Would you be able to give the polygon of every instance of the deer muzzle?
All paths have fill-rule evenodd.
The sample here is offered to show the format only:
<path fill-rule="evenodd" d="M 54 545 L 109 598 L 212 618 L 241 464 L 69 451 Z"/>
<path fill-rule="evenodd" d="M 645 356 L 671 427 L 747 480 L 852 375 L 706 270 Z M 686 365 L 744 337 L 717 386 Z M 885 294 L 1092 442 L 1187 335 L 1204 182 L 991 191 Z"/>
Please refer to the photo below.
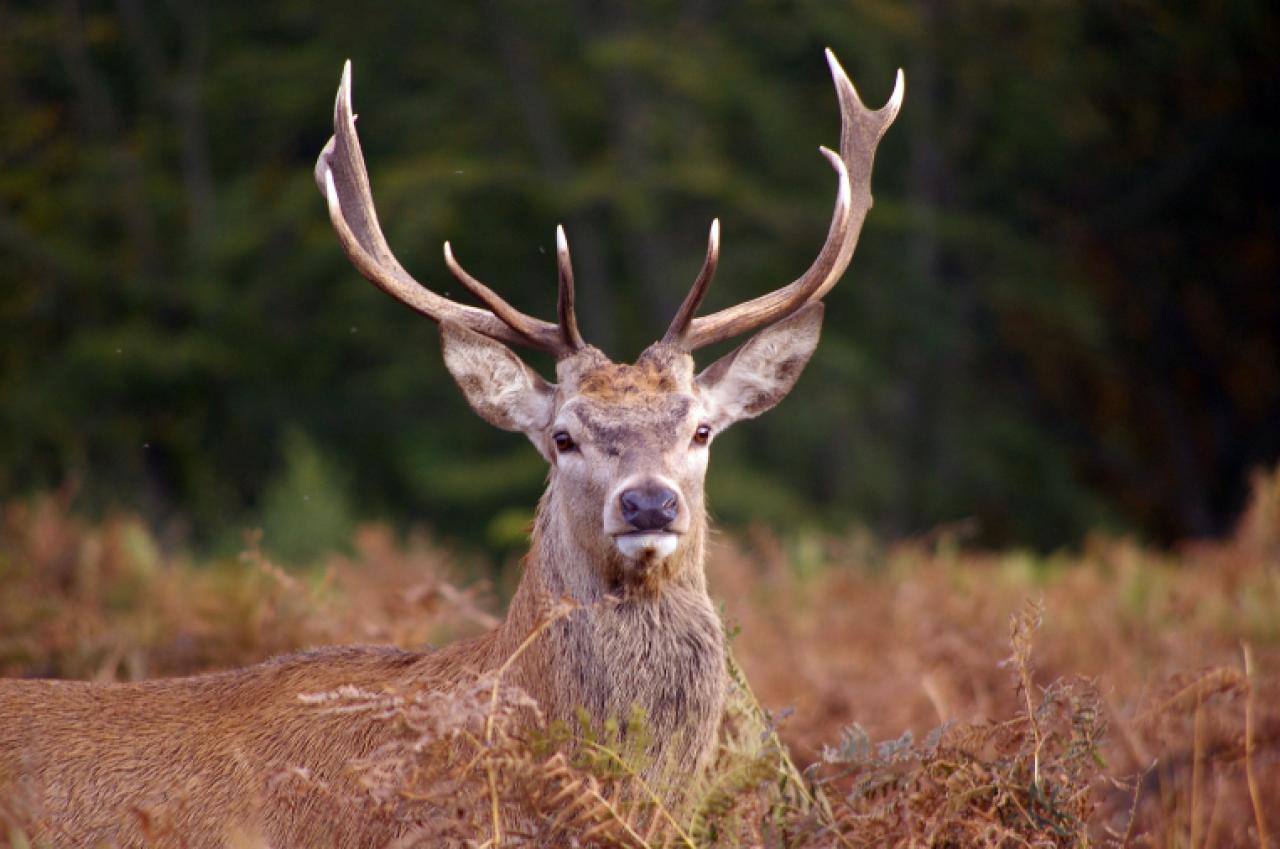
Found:
<path fill-rule="evenodd" d="M 674 486 L 663 480 L 651 478 L 625 483 L 612 501 L 606 516 L 606 526 L 622 555 L 634 561 L 664 560 L 675 551 L 685 524 L 680 494 Z"/>

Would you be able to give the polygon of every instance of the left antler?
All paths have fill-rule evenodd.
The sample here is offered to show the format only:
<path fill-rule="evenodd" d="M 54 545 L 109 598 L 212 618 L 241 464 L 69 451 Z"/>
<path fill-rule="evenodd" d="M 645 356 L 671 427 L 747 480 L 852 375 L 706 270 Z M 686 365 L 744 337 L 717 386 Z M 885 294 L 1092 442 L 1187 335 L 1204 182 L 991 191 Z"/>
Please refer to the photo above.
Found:
<path fill-rule="evenodd" d="M 498 341 L 530 347 L 552 353 L 558 358 L 570 356 L 584 346 L 573 313 L 572 274 L 562 230 L 558 233 L 560 274 L 559 322 L 554 324 L 534 318 L 515 309 L 483 283 L 471 277 L 457 264 L 447 241 L 444 247 L 446 264 L 458 280 L 489 309 L 479 309 L 452 301 L 424 287 L 404 270 L 385 241 L 376 213 L 351 106 L 351 62 L 345 65 L 334 109 L 334 135 L 323 150 L 315 166 L 315 178 L 328 203 L 330 218 L 345 252 L 357 270 L 386 293 L 435 321 L 450 320 Z"/>

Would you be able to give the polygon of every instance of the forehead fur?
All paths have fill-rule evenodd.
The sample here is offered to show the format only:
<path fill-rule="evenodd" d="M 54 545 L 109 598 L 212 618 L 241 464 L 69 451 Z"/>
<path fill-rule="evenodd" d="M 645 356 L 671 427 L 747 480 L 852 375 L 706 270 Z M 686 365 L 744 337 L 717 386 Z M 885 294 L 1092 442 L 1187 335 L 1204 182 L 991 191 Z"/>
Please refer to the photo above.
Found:
<path fill-rule="evenodd" d="M 691 393 L 693 389 L 693 361 L 689 355 L 662 345 L 655 345 L 646 350 L 634 364 L 613 363 L 597 350 L 589 349 L 561 362 L 558 367 L 558 377 L 561 388 L 569 393 L 601 405 L 631 407 L 649 406 L 662 396 Z"/>

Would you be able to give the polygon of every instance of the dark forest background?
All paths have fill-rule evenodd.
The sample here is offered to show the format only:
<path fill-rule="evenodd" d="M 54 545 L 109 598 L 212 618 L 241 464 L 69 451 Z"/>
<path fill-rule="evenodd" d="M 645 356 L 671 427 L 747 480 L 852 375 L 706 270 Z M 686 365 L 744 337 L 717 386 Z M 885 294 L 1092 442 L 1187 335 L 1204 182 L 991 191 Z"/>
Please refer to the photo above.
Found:
<path fill-rule="evenodd" d="M 780 528 L 866 526 L 887 537 L 950 527 L 985 545 L 1072 546 L 1093 528 L 1130 531 L 1160 543 L 1224 532 L 1242 507 L 1250 471 L 1280 459 L 1280 181 L 1276 168 L 1280 41 L 1275 4 L 1266 1 L 732 2 L 229 3 L 57 0 L 0 4 L 0 498 L 72 485 L 80 510 L 136 509 L 175 536 L 202 546 L 233 545 L 245 527 L 263 527 L 267 546 L 296 557 L 343 541 L 360 518 L 389 518 L 498 550 L 519 545 L 546 471 L 531 447 L 475 419 L 442 369 L 434 327 L 364 282 L 341 255 L 310 171 L 331 130 L 332 101 L 344 59 L 353 59 L 356 110 L 384 227 L 403 264 L 421 280 L 460 298 L 440 259 L 447 238 L 467 267 L 524 310 L 550 316 L 555 295 L 554 226 L 563 221 L 574 251 L 584 334 L 613 356 L 631 358 L 664 328 L 700 264 L 710 218 L 723 221 L 722 265 L 706 309 L 716 309 L 788 282 L 808 265 L 825 235 L 835 184 L 816 147 L 837 141 L 838 110 L 821 51 L 831 45 L 870 105 L 883 103 L 899 65 L 907 72 L 906 106 L 878 155 L 873 209 L 849 274 L 829 297 L 823 345 L 796 392 L 779 410 L 718 440 L 709 482 L 712 511 L 723 524 L 766 521 Z"/>

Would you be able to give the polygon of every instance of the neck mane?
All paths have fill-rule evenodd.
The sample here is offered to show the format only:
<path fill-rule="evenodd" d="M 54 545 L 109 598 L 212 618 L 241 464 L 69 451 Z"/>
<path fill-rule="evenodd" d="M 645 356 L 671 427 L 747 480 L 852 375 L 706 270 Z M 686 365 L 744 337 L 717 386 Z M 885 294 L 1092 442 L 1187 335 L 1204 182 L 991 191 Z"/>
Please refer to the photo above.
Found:
<path fill-rule="evenodd" d="M 539 624 L 551 604 L 567 595 L 581 606 L 548 627 L 511 668 L 511 679 L 539 702 L 546 720 L 574 720 L 581 709 L 597 724 L 617 718 L 622 726 L 637 706 L 647 718 L 652 754 L 674 756 L 687 764 L 703 762 L 713 746 L 723 701 L 725 683 L 722 626 L 706 590 L 704 567 L 706 519 L 700 516 L 675 554 L 640 578 L 628 577 L 621 557 L 616 552 L 573 537 L 560 517 L 562 506 L 554 476 L 539 505 L 524 573 L 504 623 L 495 635 L 493 666 L 502 664 Z"/>

